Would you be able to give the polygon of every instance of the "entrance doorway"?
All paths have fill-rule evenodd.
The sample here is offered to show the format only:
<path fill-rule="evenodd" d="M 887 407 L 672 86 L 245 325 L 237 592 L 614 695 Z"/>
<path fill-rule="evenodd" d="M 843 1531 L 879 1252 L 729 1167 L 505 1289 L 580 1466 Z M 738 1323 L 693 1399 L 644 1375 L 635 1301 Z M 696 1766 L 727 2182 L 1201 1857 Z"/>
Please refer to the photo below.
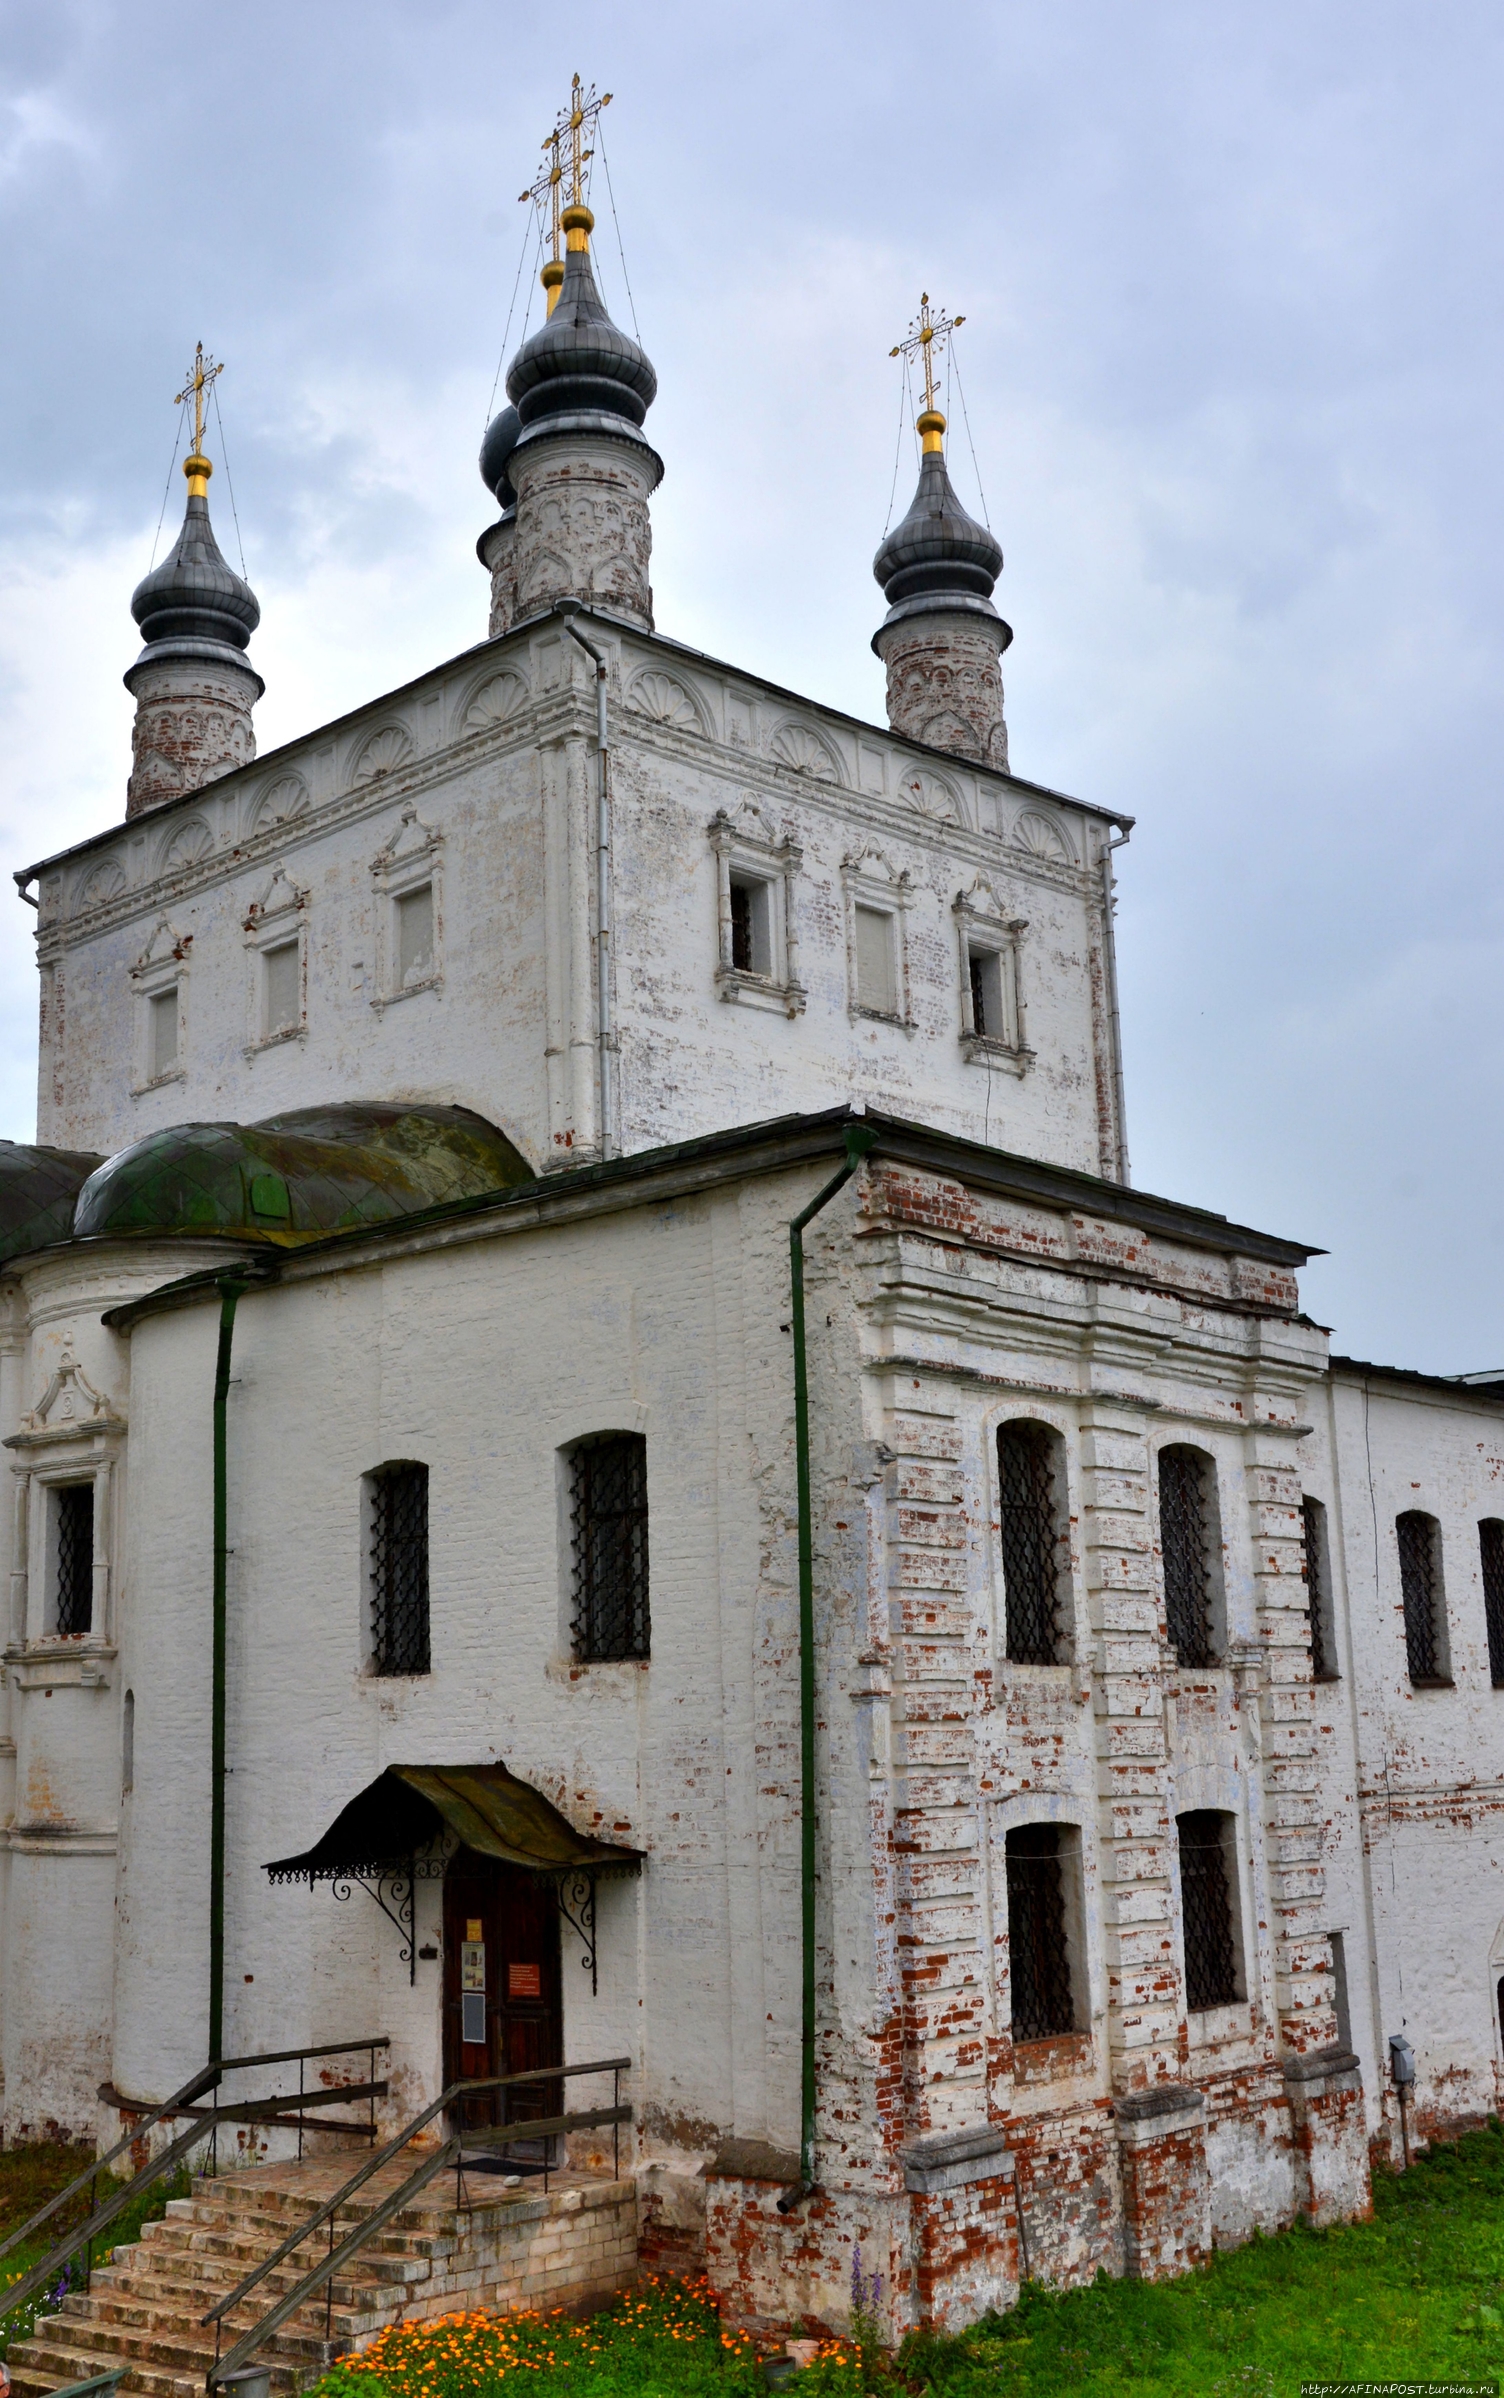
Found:
<path fill-rule="evenodd" d="M 446 2082 L 522 2072 L 563 2062 L 559 1913 L 555 1886 L 536 1875 L 463 1850 L 451 1864 L 444 1880 L 444 2069 Z M 478 2094 L 462 2100 L 452 2115 L 455 2130 L 540 2120 L 562 2112 L 561 2083 L 553 2082 Z M 543 2161 L 544 2142 L 528 2143 L 519 2141 L 516 2161 Z"/>

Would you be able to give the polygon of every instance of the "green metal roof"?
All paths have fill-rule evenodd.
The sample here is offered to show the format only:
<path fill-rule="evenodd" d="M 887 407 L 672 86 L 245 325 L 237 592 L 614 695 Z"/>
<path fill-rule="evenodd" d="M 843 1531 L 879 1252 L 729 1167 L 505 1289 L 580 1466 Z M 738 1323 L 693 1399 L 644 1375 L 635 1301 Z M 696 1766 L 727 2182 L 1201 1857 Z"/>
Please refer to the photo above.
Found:
<path fill-rule="evenodd" d="M 67 1240 L 71 1231 L 77 1193 L 103 1161 L 97 1153 L 81 1153 L 0 1141 L 0 1262 Z"/>
<path fill-rule="evenodd" d="M 479 1116 L 461 1108 L 344 1103 L 286 1113 L 255 1124 L 187 1124 L 152 1133 L 96 1168 L 80 1191 L 72 1223 L 74 1238 L 187 1233 L 258 1239 L 281 1247 L 397 1219 L 440 1203 L 496 1192 L 533 1179 L 530 1167 L 504 1135 Z"/>

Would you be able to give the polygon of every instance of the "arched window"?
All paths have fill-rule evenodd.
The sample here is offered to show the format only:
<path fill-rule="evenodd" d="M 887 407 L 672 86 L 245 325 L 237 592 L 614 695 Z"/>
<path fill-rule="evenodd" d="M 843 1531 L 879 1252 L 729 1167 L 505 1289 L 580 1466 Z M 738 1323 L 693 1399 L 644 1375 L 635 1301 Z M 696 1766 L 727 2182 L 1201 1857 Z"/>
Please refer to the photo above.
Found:
<path fill-rule="evenodd" d="M 570 1455 L 570 1489 L 574 1579 L 573 1650 L 580 1661 L 645 1660 L 650 1656 L 648 1505 L 645 1438 L 638 1433 L 603 1433 L 579 1443 Z"/>
<path fill-rule="evenodd" d="M 1306 1495 L 1302 1502 L 1302 1570 L 1306 1588 L 1313 1679 L 1320 1681 L 1339 1679 L 1336 1647 L 1325 1508 L 1320 1501 Z"/>
<path fill-rule="evenodd" d="M 1001 1554 L 1004 1587 L 1005 1653 L 1009 1661 L 1038 1664 L 1059 1662 L 1061 1655 L 1066 1543 L 1063 1446 L 1058 1435 L 1042 1424 L 1015 1421 L 1001 1426 L 997 1436 Z"/>
<path fill-rule="evenodd" d="M 1207 1454 L 1190 1446 L 1174 1445 L 1161 1450 L 1158 1462 L 1159 1528 L 1169 1640 L 1182 1667 L 1206 1667 L 1216 1662 L 1219 1648 L 1215 1618 L 1216 1577 L 1214 1567 L 1221 1551 L 1214 1462 Z"/>
<path fill-rule="evenodd" d="M 394 1677 L 426 1674 L 431 1670 L 430 1651 L 428 1500 L 428 1465 L 399 1460 L 382 1466 L 367 1478 L 372 1669 L 376 1675 Z"/>
<path fill-rule="evenodd" d="M 1398 1515 L 1395 1526 L 1399 1563 L 1409 1678 L 1418 1687 L 1445 1685 L 1450 1680 L 1445 1618 L 1440 1527 L 1435 1518 L 1416 1509 Z"/>
<path fill-rule="evenodd" d="M 1243 1995 L 1239 1965 L 1239 1932 L 1235 1908 L 1236 1860 L 1233 1817 L 1215 1810 L 1196 1810 L 1177 1816 L 1187 2007 L 1194 2012 L 1232 2003 Z"/>
<path fill-rule="evenodd" d="M 1079 1834 L 1076 1827 L 1037 1823 L 1008 1830 L 1006 1844 L 1012 2037 L 1017 2044 L 1070 2032 L 1077 2028 L 1077 1995 L 1071 1953 L 1079 1938 Z"/>
<path fill-rule="evenodd" d="M 1478 1527 L 1486 1631 L 1492 1684 L 1495 1688 L 1504 1687 L 1504 1521 L 1486 1518 Z"/>

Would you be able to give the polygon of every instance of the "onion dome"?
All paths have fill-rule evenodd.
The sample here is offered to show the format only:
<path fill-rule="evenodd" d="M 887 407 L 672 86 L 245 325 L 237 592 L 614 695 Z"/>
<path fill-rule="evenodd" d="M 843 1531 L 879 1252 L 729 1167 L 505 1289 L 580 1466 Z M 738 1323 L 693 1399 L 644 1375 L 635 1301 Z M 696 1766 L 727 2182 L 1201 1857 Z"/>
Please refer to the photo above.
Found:
<path fill-rule="evenodd" d="M 929 409 L 917 420 L 924 446 L 917 489 L 908 513 L 880 545 L 872 569 L 889 603 L 888 625 L 912 615 L 942 610 L 980 614 L 999 624 L 1007 642 L 1012 636 L 990 603 L 1004 555 L 993 534 L 965 511 L 949 479 L 943 448 L 944 417 Z"/>
<path fill-rule="evenodd" d="M 222 661 L 249 666 L 243 655 L 260 618 L 259 604 L 249 585 L 229 567 L 214 538 L 207 505 L 207 481 L 212 470 L 209 460 L 197 452 L 184 462 L 190 490 L 183 529 L 170 556 L 135 588 L 130 608 L 150 652 L 192 656 L 219 657 Z"/>
<path fill-rule="evenodd" d="M 399 1219 L 445 1204 L 481 1198 L 533 1179 L 530 1166 L 500 1131 L 473 1112 L 455 1107 L 333 1103 L 274 1116 L 256 1124 L 185 1124 L 151 1133 L 99 1166 L 80 1190 L 73 1220 L 74 1238 L 190 1234 L 258 1240 L 284 1246 Z"/>
<path fill-rule="evenodd" d="M 520 419 L 523 439 L 562 429 L 608 432 L 641 443 L 641 426 L 658 390 L 655 371 L 639 344 L 620 331 L 610 319 L 595 284 L 587 239 L 595 221 L 588 207 L 566 208 L 560 221 L 568 240 L 562 281 L 545 325 L 522 346 L 509 367 L 506 388 Z"/>
<path fill-rule="evenodd" d="M 490 423 L 483 438 L 478 461 L 482 481 L 497 500 L 504 513 L 516 507 L 516 496 L 506 470 L 522 429 L 521 419 L 516 408 L 508 404 Z"/>

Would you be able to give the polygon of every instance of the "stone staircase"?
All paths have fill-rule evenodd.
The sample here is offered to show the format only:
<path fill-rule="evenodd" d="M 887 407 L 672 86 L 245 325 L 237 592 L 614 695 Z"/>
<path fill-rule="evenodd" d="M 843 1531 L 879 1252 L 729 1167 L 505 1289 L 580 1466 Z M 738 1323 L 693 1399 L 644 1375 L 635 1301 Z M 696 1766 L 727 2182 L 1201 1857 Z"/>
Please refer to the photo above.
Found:
<path fill-rule="evenodd" d="M 256 2359 L 270 2367 L 273 2392 L 284 2398 L 308 2385 L 337 2353 L 356 2347 L 389 2323 L 483 2306 L 499 2309 L 602 2303 L 636 2274 L 635 2185 L 596 2176 L 566 2173 L 553 2179 L 546 2197 L 536 2183 L 508 2191 L 493 2177 L 466 2179 L 467 2207 L 456 2208 L 451 2177 L 432 2183 L 372 2238 L 334 2283 L 328 2321 L 322 2289 L 282 2327 Z M 342 2183 L 351 2166 L 344 2157 L 312 2164 L 262 2167 L 195 2179 L 192 2197 L 169 2202 L 166 2214 L 94 2271 L 89 2291 L 65 2295 L 60 2313 L 39 2319 L 30 2338 L 12 2345 L 8 2359 L 16 2398 L 35 2398 L 126 2364 L 122 2391 L 146 2398 L 202 2398 L 215 2357 L 215 2333 L 200 2318 Z M 224 2324 L 221 2347 L 226 2352 L 328 2249 L 325 2225 L 268 2275 Z M 337 2242 L 397 2187 L 405 2169 L 394 2164 L 372 2178 L 338 2217 Z"/>

